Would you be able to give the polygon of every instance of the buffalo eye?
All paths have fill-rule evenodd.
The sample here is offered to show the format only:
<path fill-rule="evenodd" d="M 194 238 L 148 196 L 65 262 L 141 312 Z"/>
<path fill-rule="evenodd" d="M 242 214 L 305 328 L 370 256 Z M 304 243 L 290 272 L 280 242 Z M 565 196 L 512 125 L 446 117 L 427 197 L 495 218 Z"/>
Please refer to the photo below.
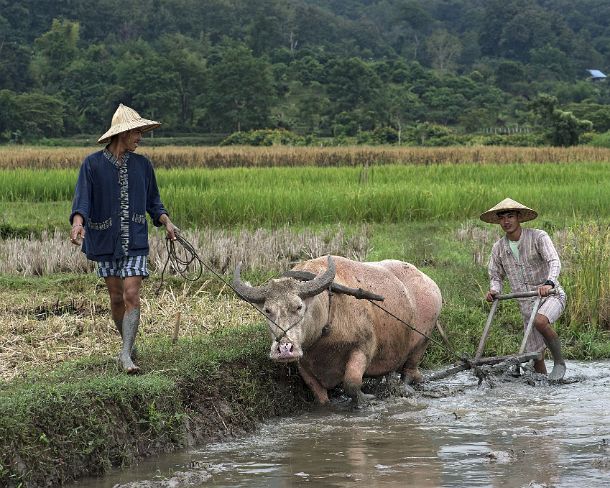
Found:
<path fill-rule="evenodd" d="M 296 308 L 297 311 L 299 311 L 303 308 L 302 304 L 299 304 Z"/>
<path fill-rule="evenodd" d="M 264 310 L 265 313 L 267 314 L 271 314 L 271 309 L 268 307 L 267 306 Z"/>

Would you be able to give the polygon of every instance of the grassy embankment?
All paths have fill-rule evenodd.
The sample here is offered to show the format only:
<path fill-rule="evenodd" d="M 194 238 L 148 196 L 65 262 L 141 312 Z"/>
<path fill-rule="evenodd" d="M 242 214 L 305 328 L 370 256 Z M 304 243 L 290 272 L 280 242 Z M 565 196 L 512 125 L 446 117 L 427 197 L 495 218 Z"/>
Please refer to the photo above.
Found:
<path fill-rule="evenodd" d="M 63 170 L 9 170 L 0 172 L 0 195 L 3 230 L 9 235 L 31 235 L 31 239 L 0 240 L 1 298 L 0 334 L 5 382 L 0 389 L 0 453 L 0 479 L 3 483 L 34 482 L 45 476 L 56 482 L 87 473 L 102 473 L 109 465 L 128 464 L 133 458 L 186 443 L 189 436 L 204 438 L 206 430 L 222 432 L 235 426 L 251 427 L 253 420 L 302 406 L 305 396 L 294 376 L 285 386 L 294 390 L 282 397 L 274 382 L 282 371 L 266 362 L 267 338 L 258 316 L 208 275 L 196 286 L 172 277 L 160 297 L 154 297 L 158 274 L 146 284 L 142 333 L 139 340 L 145 376 L 129 379 L 115 372 L 112 359 L 119 344 L 109 321 L 104 288 L 89 274 L 65 274 L 67 270 L 85 273 L 88 266 L 61 235 L 42 234 L 57 227 L 63 229 L 77 169 Z M 508 195 L 540 210 L 541 218 L 534 223 L 552 234 L 564 260 L 563 282 L 570 296 L 570 307 L 557 327 L 570 358 L 608 357 L 610 344 L 603 327 L 608 327 L 610 306 L 608 276 L 610 245 L 607 211 L 610 207 L 608 163 L 568 164 L 381 166 L 334 168 L 292 168 L 205 170 L 158 170 L 163 199 L 213 268 L 230 273 L 238 259 L 247 262 L 249 279 L 258 282 L 287 267 L 290 261 L 328 252 L 372 260 L 391 257 L 411 261 L 437 280 L 446 300 L 442 319 L 457 352 L 474 352 L 488 309 L 481 297 L 486 286 L 484 263 L 498 228 L 477 222 L 478 213 Z M 521 329 L 516 306 L 502 305 L 488 348 L 489 354 L 511 353 L 517 348 Z M 424 366 L 431 367 L 452 360 L 444 350 L 434 344 L 427 353 Z M 164 263 L 160 235 L 153 233 L 152 269 Z M 172 339 L 177 321 L 180 325 L 175 345 Z M 246 410 L 246 422 L 234 424 Z"/>

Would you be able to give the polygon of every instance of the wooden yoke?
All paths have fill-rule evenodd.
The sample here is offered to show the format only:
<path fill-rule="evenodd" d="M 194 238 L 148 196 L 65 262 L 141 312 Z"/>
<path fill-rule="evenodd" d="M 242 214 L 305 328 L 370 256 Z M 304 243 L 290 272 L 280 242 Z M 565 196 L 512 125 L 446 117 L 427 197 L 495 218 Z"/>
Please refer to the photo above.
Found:
<path fill-rule="evenodd" d="M 379 301 L 384 301 L 384 297 L 362 289 L 363 288 L 351 288 L 338 284 L 333 281 L 330 287 L 331 291 L 352 296 L 358 299 L 365 299 Z M 294 271 L 290 270 L 285 272 L 282 276 L 296 279 L 300 281 L 308 281 L 313 279 L 316 275 L 313 273 L 305 271 Z"/>

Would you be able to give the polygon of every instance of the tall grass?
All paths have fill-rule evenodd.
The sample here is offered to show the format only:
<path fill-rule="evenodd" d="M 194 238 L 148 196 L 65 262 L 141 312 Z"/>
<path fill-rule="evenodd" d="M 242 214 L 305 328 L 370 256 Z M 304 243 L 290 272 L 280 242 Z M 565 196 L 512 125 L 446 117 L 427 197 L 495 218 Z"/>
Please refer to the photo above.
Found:
<path fill-rule="evenodd" d="M 571 323 L 578 324 L 589 324 L 603 328 L 610 329 L 610 226 L 599 222 L 585 222 L 574 227 L 569 231 L 564 252 L 568 266 L 565 283 L 569 301 L 568 308 Z"/>
<path fill-rule="evenodd" d="M 508 196 L 536 208 L 542 215 L 566 218 L 574 215 L 593 218 L 606 214 L 610 206 L 610 163 L 573 163 L 561 165 L 550 164 L 462 165 L 390 165 L 361 168 L 344 167 L 340 168 L 236 168 L 216 170 L 202 169 L 159 169 L 157 174 L 163 201 L 178 224 L 186 228 L 230 225 L 275 226 L 289 224 L 308 225 L 318 223 L 351 222 L 399 222 L 438 219 L 461 219 L 477 217 L 481 212 Z M 77 170 L 19 170 L 0 170 L 0 202 L 69 202 L 72 198 Z"/>
<path fill-rule="evenodd" d="M 178 167 L 205 168 L 299 166 L 363 166 L 381 164 L 414 164 L 419 165 L 453 163 L 502 164 L 527 163 L 610 162 L 610 149 L 584 146 L 565 148 L 540 147 L 536 148 L 481 146 L 436 148 L 377 146 L 323 147 L 288 147 L 284 146 L 264 147 L 143 147 L 137 151 L 149 157 L 157 168 L 174 168 Z M 43 169 L 77 168 L 86 155 L 100 149 L 100 147 L 64 148 L 9 146 L 0 146 L 0 169 L 34 168 Z"/>

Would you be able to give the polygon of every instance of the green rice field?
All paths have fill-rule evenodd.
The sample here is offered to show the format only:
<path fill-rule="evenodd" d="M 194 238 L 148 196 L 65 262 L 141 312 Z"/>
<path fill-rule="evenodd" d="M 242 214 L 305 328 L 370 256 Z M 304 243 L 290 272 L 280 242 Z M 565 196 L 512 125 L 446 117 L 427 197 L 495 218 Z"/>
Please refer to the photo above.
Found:
<path fill-rule="evenodd" d="M 535 207 L 544 216 L 563 220 L 575 216 L 606 219 L 610 211 L 610 163 L 574 163 L 557 165 L 550 164 L 460 165 L 391 165 L 360 167 L 334 167 L 195 169 L 158 169 L 157 176 L 163 201 L 178 225 L 186 228 L 205 226 L 277 226 L 287 224 L 300 225 L 367 222 L 388 223 L 472 218 L 507 196 Z M 5 225 L 32 227 L 32 231 L 66 225 L 77 174 L 75 169 L 39 170 L 0 170 L 0 199 L 3 209 L 0 214 Z M 53 216 L 40 224 L 20 216 L 34 211 L 44 214 L 48 204 L 53 206 Z"/>

